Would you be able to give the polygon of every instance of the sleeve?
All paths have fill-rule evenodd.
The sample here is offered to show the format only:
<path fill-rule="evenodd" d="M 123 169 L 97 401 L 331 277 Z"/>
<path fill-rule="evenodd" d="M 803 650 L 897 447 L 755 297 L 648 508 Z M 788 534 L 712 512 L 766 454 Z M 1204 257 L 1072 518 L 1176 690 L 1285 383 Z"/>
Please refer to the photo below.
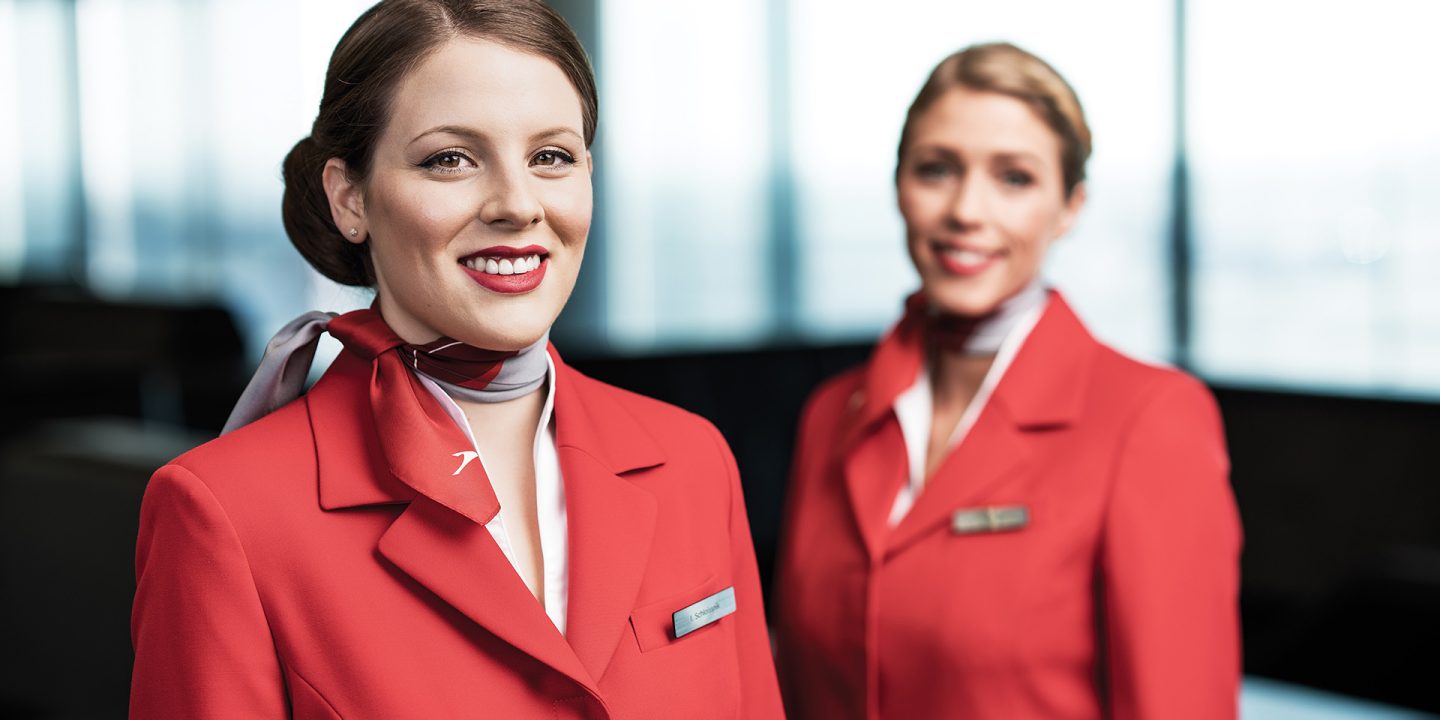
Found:
<path fill-rule="evenodd" d="M 1205 386 L 1188 377 L 1161 390 L 1134 419 L 1117 464 L 1103 536 L 1100 573 L 1110 715 L 1113 720 L 1187 719 L 1220 720 L 1236 717 L 1240 676 L 1238 604 L 1238 565 L 1241 540 L 1240 524 L 1228 478 L 1229 468 L 1218 409 Z"/>
<path fill-rule="evenodd" d="M 741 683 L 741 717 L 751 720 L 765 720 L 784 717 L 768 633 L 758 572 L 738 468 L 728 445 L 718 431 L 709 427 L 723 459 L 729 482 L 731 503 L 729 515 L 733 583 L 736 595 L 737 645 Z"/>
<path fill-rule="evenodd" d="M 130 704 L 130 718 L 268 719 L 289 717 L 283 676 L 270 631 L 240 540 L 218 500 L 198 478 L 185 468 L 169 464 L 153 475 L 142 503 L 136 559 L 137 587 L 131 626 L 135 655 Z"/>

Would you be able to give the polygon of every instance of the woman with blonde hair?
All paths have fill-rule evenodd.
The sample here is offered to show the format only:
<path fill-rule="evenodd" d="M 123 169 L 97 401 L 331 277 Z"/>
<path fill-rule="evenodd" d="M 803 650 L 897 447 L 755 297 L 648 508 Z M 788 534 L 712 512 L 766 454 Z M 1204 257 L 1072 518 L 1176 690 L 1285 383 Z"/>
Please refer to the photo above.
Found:
<path fill-rule="evenodd" d="M 1239 666 L 1237 595 L 1240 534 L 1218 409 L 1203 384 L 1178 371 L 1137 362 L 1095 341 L 1059 293 L 1040 279 L 1048 248 L 1068 232 L 1084 204 L 1090 132 L 1074 91 L 1048 64 L 1011 44 L 986 44 L 956 52 L 936 67 L 909 110 L 899 144 L 895 190 L 920 288 L 866 365 L 830 380 L 814 393 L 804 411 L 777 568 L 775 622 L 782 687 L 792 718 L 1216 720 L 1236 716 Z"/>

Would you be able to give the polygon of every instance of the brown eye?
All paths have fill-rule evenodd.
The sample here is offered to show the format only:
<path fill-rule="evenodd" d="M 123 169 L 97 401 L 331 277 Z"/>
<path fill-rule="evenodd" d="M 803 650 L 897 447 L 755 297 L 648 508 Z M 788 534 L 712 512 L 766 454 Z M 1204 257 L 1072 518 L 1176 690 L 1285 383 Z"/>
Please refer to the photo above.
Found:
<path fill-rule="evenodd" d="M 915 166 L 915 174 L 923 179 L 937 179 L 945 177 L 951 170 L 950 166 L 944 163 L 931 161 L 933 162 L 923 162 Z"/>
<path fill-rule="evenodd" d="M 540 167 L 555 168 L 566 166 L 574 163 L 574 159 L 568 154 L 558 150 L 543 150 L 535 155 L 532 161 L 532 164 Z"/>
<path fill-rule="evenodd" d="M 1021 171 L 1012 170 L 1002 173 L 1002 180 L 1008 185 L 1015 188 L 1022 188 L 1027 187 L 1034 183 L 1034 177 L 1028 173 Z"/>
<path fill-rule="evenodd" d="M 445 173 L 457 172 L 474 164 L 466 154 L 457 150 L 445 150 L 431 156 L 420 165 L 429 170 Z"/>

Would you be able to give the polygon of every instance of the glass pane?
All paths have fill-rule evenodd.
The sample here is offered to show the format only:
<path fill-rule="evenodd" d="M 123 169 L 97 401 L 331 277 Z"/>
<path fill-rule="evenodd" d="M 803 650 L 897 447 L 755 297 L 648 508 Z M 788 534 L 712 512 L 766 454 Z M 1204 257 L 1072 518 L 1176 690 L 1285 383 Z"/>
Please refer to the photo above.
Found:
<path fill-rule="evenodd" d="M 1363 7 L 1284 0 L 1262 4 L 1223 0 L 1189 4 L 1189 113 L 1196 250 L 1196 360 L 1198 369 L 1214 377 L 1292 385 L 1319 385 L 1375 392 L 1440 395 L 1440 202 L 1440 133 L 1436 132 L 1440 95 L 1433 91 L 1440 50 L 1431 37 L 1440 20 L 1440 5 L 1422 0 L 1378 0 Z"/>
<path fill-rule="evenodd" d="M 6 93 L 0 96 L 0 154 L 8 168 L 0 172 L 0 203 L 6 209 L 19 208 L 0 224 L 0 273 L 8 280 L 23 275 L 34 281 L 51 282 L 70 280 L 77 271 L 71 253 L 84 227 L 79 219 L 82 202 L 78 184 L 80 150 L 74 138 L 76 106 L 74 87 L 74 13 L 68 3 L 14 2 L 4 4 L 0 26 L 0 86 Z"/>
<path fill-rule="evenodd" d="M 20 58 L 17 51 L 19 28 L 14 0 L 0 0 L 0 157 L 11 158 L 10 162 L 0 163 L 0 282 L 11 283 L 18 281 L 22 273 L 25 249 L 25 222 L 22 183 L 21 153 L 19 75 Z"/>
<path fill-rule="evenodd" d="M 224 302 L 237 314 L 253 355 L 258 356 L 270 334 L 288 319 L 308 309 L 344 310 L 368 302 L 363 292 L 339 290 L 310 270 L 291 246 L 280 221 L 281 160 L 297 140 L 308 133 L 320 95 L 329 52 L 350 22 L 372 3 L 367 0 L 294 2 L 221 0 L 199 3 L 186 0 L 81 0 L 74 6 L 80 163 L 62 182 L 83 188 L 85 220 L 83 281 L 100 293 L 116 297 L 209 298 Z M 39 105 L 22 108 L 25 123 L 55 123 L 56 114 Z M 38 238 L 33 222 L 26 232 L 27 251 Z M 266 51 L 255 51 L 263 37 Z M 60 2 L 33 5 L 65 7 Z"/>
<path fill-rule="evenodd" d="M 768 256 L 771 232 L 768 208 L 771 157 L 768 102 L 767 0 L 740 0 L 709 4 L 608 2 L 601 4 L 598 60 L 602 120 L 596 165 L 606 184 L 595 220 L 603 225 L 603 247 L 592 247 L 589 272 L 604 273 L 607 336 L 612 345 L 628 349 L 704 344 L 736 344 L 767 334 L 772 318 Z"/>

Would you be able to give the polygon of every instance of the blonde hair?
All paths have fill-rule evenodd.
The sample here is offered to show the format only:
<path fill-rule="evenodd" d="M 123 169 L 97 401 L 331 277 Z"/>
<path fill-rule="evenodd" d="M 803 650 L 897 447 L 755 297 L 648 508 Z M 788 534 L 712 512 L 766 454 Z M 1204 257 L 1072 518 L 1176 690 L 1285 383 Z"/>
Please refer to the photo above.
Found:
<path fill-rule="evenodd" d="M 938 98 L 953 88 L 962 87 L 977 91 L 1000 93 L 1020 100 L 1030 106 L 1061 140 L 1061 165 L 1066 197 L 1085 179 L 1085 164 L 1092 151 L 1091 135 L 1080 103 L 1072 87 L 1048 64 L 1036 56 L 1010 43 L 988 43 L 970 46 L 947 57 L 935 67 L 908 110 L 897 153 L 898 162 L 903 162 L 913 124 Z"/>

